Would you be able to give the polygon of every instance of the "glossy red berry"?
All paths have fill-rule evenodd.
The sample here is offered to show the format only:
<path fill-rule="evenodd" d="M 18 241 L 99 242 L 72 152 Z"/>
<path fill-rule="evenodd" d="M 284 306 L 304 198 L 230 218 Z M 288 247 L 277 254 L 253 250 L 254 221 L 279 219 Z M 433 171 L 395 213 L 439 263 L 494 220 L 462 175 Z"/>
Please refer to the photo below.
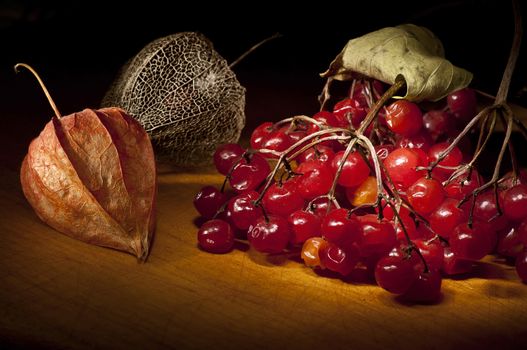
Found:
<path fill-rule="evenodd" d="M 338 122 L 340 127 L 349 127 L 349 125 L 353 125 L 353 127 L 357 128 L 367 115 L 367 109 L 357 100 L 348 98 L 343 100 L 336 103 L 334 107 L 333 113 Z"/>
<path fill-rule="evenodd" d="M 470 176 L 468 178 L 468 172 L 466 171 L 445 186 L 445 190 L 448 196 L 456 199 L 461 200 L 482 184 L 482 181 L 480 176 L 476 169 L 472 169 Z"/>
<path fill-rule="evenodd" d="M 262 215 L 262 211 L 260 207 L 256 207 L 254 203 L 259 196 L 258 192 L 254 191 L 249 191 L 232 198 L 229 202 L 227 206 L 229 213 L 229 218 L 236 228 L 244 230 L 248 229 L 250 225 L 252 225 L 256 219 Z"/>
<path fill-rule="evenodd" d="M 321 218 L 313 213 L 300 210 L 297 210 L 289 215 L 288 220 L 290 228 L 292 234 L 291 241 L 294 244 L 299 244 L 304 242 L 308 239 L 314 237 L 321 236 Z"/>
<path fill-rule="evenodd" d="M 374 255 L 379 256 L 386 254 L 396 245 L 397 241 L 395 230 L 392 224 L 387 219 L 378 220 L 377 215 L 373 214 L 366 214 L 366 215 L 358 217 L 362 231 L 362 235 L 359 246 L 362 256 Z"/>
<path fill-rule="evenodd" d="M 261 124 L 256 128 L 255 128 L 251 135 L 250 142 L 251 147 L 256 150 L 260 149 L 270 133 L 274 131 L 273 123 L 269 122 L 265 122 Z"/>
<path fill-rule="evenodd" d="M 521 239 L 521 229 L 518 227 L 513 227 L 508 230 L 504 230 L 498 234 L 498 238 L 497 253 L 504 256 L 511 257 L 515 257 L 523 251 L 526 246 Z"/>
<path fill-rule="evenodd" d="M 248 240 L 252 247 L 256 250 L 263 253 L 281 253 L 286 247 L 290 238 L 290 233 L 288 221 L 281 217 L 273 215 L 269 215 L 267 220 L 262 216 L 256 219 L 253 225 L 250 226 L 248 230 Z"/>
<path fill-rule="evenodd" d="M 481 223 L 474 223 L 471 229 L 467 224 L 461 224 L 456 227 L 450 238 L 449 242 L 452 252 L 456 254 L 459 258 L 471 260 L 479 260 L 492 251 L 493 247 L 493 242 L 492 235 L 495 234 L 489 225 Z"/>
<path fill-rule="evenodd" d="M 385 168 L 393 182 L 400 185 L 404 188 L 406 188 L 413 184 L 416 180 L 422 176 L 422 172 L 415 171 L 418 166 L 424 166 L 425 163 L 417 151 L 413 149 L 402 148 L 398 148 L 391 152 L 384 161 Z"/>
<path fill-rule="evenodd" d="M 304 204 L 304 200 L 297 190 L 296 180 L 292 179 L 281 184 L 277 183 L 271 185 L 265 193 L 263 199 L 263 205 L 266 211 L 270 213 L 285 217 L 297 210 L 303 209 Z"/>
<path fill-rule="evenodd" d="M 370 170 L 368 165 L 366 162 L 358 152 L 351 152 L 348 156 L 344 162 L 343 168 L 337 181 L 339 185 L 346 187 L 353 187 L 359 185 L 369 176 Z M 341 152 L 336 153 L 331 163 L 332 168 L 335 174 L 343 160 L 344 151 L 339 151 Z"/>
<path fill-rule="evenodd" d="M 429 150 L 433 142 L 429 135 L 425 132 L 420 132 L 416 134 L 408 137 L 402 137 L 397 140 L 395 146 L 399 148 L 415 148 L 420 149 L 426 152 Z"/>
<path fill-rule="evenodd" d="M 231 251 L 234 245 L 234 233 L 230 225 L 225 221 L 217 219 L 213 219 L 204 223 L 199 230 L 197 235 L 199 246 L 205 251 L 213 253 L 225 253 Z"/>
<path fill-rule="evenodd" d="M 247 157 L 243 157 L 240 162 L 235 165 L 230 177 L 229 182 L 232 188 L 239 193 L 242 192 L 254 190 L 265 180 L 270 171 L 270 167 L 266 159 L 258 154 L 252 154 Z"/>
<path fill-rule="evenodd" d="M 305 199 L 310 200 L 316 197 L 327 194 L 331 187 L 333 180 L 333 174 L 329 167 L 323 163 L 314 161 L 311 161 L 300 164 L 296 170 L 296 172 L 302 174 L 302 175 L 298 177 L 297 188 L 299 194 Z"/>
<path fill-rule="evenodd" d="M 454 127 L 455 123 L 452 115 L 446 111 L 440 110 L 431 110 L 423 115 L 423 123 L 425 129 L 434 141 L 436 141 L 441 138 L 448 133 L 448 131 Z"/>
<path fill-rule="evenodd" d="M 330 165 L 335 154 L 332 148 L 324 146 L 317 145 L 307 150 L 298 156 L 296 160 L 300 163 L 311 161 L 316 161 Z"/>
<path fill-rule="evenodd" d="M 410 287 L 402 297 L 405 300 L 417 303 L 434 303 L 439 301 L 441 296 L 441 289 L 442 279 L 441 275 L 438 270 L 430 270 L 427 272 L 421 272 Z"/>
<path fill-rule="evenodd" d="M 464 259 L 459 258 L 457 254 L 453 252 L 449 246 L 445 246 L 444 249 L 444 257 L 443 261 L 442 272 L 446 275 L 457 275 L 470 272 L 472 269 L 472 261 Z"/>
<path fill-rule="evenodd" d="M 503 215 L 498 215 L 498 212 L 496 202 L 496 196 L 494 191 L 488 191 L 481 194 L 477 197 L 475 201 L 475 205 L 473 213 L 475 219 L 481 221 L 485 223 L 490 223 L 496 231 L 505 229 L 508 225 L 508 219 Z M 503 201 L 500 195 L 498 195 L 498 200 L 501 208 L 503 209 Z"/>
<path fill-rule="evenodd" d="M 213 156 L 213 161 L 218 172 L 223 175 L 227 175 L 232 168 L 236 161 L 237 161 L 241 158 L 245 151 L 241 146 L 237 144 L 230 143 L 218 146 Z"/>
<path fill-rule="evenodd" d="M 406 292 L 418 277 L 418 273 L 415 268 L 414 260 L 407 257 L 402 254 L 396 255 L 389 255 L 382 258 L 378 261 L 375 270 L 375 279 L 378 285 L 389 292 L 395 294 L 402 294 Z"/>
<path fill-rule="evenodd" d="M 394 133 L 405 136 L 412 136 L 416 134 L 421 130 L 423 122 L 422 116 L 422 112 L 416 104 L 406 100 L 397 100 L 388 106 L 387 109 L 386 121 L 388 126 Z"/>
<path fill-rule="evenodd" d="M 429 223 L 433 231 L 443 237 L 448 238 L 453 231 L 455 227 L 462 223 L 467 221 L 468 218 L 466 213 L 462 209 L 458 208 L 458 200 L 451 198 L 446 198 L 436 209 L 432 211 L 428 217 Z"/>
<path fill-rule="evenodd" d="M 460 165 L 463 159 L 463 155 L 458 147 L 454 147 L 443 160 L 442 159 L 434 169 L 434 171 L 448 176 L 454 172 L 454 168 Z M 445 142 L 433 145 L 428 152 L 428 155 L 430 162 L 434 162 L 439 159 L 440 154 L 444 151 L 449 147 L 449 143 Z"/>
<path fill-rule="evenodd" d="M 427 240 L 417 239 L 413 241 L 413 242 L 418 249 L 425 260 L 429 269 L 432 270 L 438 270 L 442 268 L 444 261 L 444 248 L 441 243 L 438 239 L 432 240 Z"/>
<path fill-rule="evenodd" d="M 351 245 L 344 248 L 334 243 L 328 242 L 328 244 L 322 249 L 319 252 L 321 263 L 328 269 L 344 276 L 346 276 L 350 274 L 359 260 L 359 250 L 356 245 Z"/>
<path fill-rule="evenodd" d="M 327 241 L 343 245 L 344 244 L 357 242 L 360 238 L 361 235 L 359 223 L 355 216 L 348 217 L 348 210 L 341 208 L 331 210 L 323 219 L 321 225 L 321 232 L 323 236 Z"/>
<path fill-rule="evenodd" d="M 527 218 L 527 184 L 517 184 L 506 191 L 503 198 L 503 209 L 504 213 L 509 219 L 518 221 Z"/>
<path fill-rule="evenodd" d="M 207 219 L 211 219 L 218 211 L 221 207 L 227 200 L 227 196 L 223 193 L 213 186 L 205 186 L 197 193 L 194 199 L 193 203 L 196 209 L 200 214 L 202 216 Z"/>
<path fill-rule="evenodd" d="M 280 130 L 273 131 L 266 135 L 265 139 L 262 140 L 260 147 L 262 149 L 266 149 L 275 151 L 280 152 L 284 151 L 294 144 L 294 140 L 282 129 L 278 129 Z M 278 158 L 278 156 L 272 154 L 264 153 L 265 157 L 270 158 Z"/>
<path fill-rule="evenodd" d="M 409 202 L 417 213 L 423 215 L 427 215 L 437 208 L 442 202 L 444 198 L 444 191 L 442 185 L 436 180 L 422 177 L 409 187 L 406 194 Z"/>
<path fill-rule="evenodd" d="M 475 91 L 469 88 L 464 88 L 451 93 L 447 97 L 447 103 L 450 110 L 456 117 L 464 121 L 468 120 L 475 116 L 476 112 L 477 105 L 477 101 Z"/>

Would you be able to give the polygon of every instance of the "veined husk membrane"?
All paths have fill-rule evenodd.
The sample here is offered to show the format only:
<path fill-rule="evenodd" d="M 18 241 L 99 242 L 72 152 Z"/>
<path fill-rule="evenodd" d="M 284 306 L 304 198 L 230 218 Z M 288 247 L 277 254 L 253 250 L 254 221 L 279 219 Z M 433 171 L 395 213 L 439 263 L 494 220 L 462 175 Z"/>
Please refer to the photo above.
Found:
<path fill-rule="evenodd" d="M 128 252 L 143 261 L 147 258 L 151 241 L 155 228 L 156 170 L 153 149 L 147 134 L 140 124 L 119 108 L 105 108 L 98 110 L 88 109 L 59 118 L 55 117 L 47 123 L 40 135 L 31 142 L 28 153 L 23 161 L 21 171 L 21 183 L 24 194 L 39 217 L 52 227 L 68 236 L 88 243 Z"/>
<path fill-rule="evenodd" d="M 154 145 L 157 158 L 172 165 L 189 167 L 209 164 L 213 153 L 218 145 L 226 143 L 237 142 L 245 123 L 245 90 L 240 84 L 226 61 L 215 51 L 211 42 L 201 34 L 192 32 L 183 32 L 157 39 L 146 46 L 124 66 L 103 100 L 102 106 L 117 106 L 122 108 L 141 123 L 149 134 Z"/>

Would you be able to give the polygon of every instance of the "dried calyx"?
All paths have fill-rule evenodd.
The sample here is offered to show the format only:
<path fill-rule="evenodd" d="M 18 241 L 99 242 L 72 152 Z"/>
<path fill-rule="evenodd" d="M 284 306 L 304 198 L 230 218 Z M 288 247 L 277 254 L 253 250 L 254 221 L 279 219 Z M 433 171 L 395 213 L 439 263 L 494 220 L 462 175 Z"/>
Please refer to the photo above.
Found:
<path fill-rule="evenodd" d="M 18 64 L 14 68 L 23 67 L 29 69 L 37 78 L 56 114 L 46 125 L 40 135 L 31 142 L 28 152 L 23 161 L 20 175 L 23 192 L 38 216 L 45 222 L 63 234 L 88 243 L 128 252 L 143 262 L 148 257 L 150 244 L 155 228 L 156 171 L 153 150 L 147 134 L 140 124 L 120 108 L 110 107 L 97 110 L 88 109 L 62 117 L 42 82 L 34 70 L 26 64 Z"/>
<path fill-rule="evenodd" d="M 239 83 L 226 61 L 215 51 L 211 42 L 201 34 L 192 32 L 184 32 L 157 39 L 146 46 L 123 68 L 102 102 L 102 106 L 118 106 L 126 110 L 141 123 L 149 134 L 156 149 L 156 156 L 177 166 L 194 166 L 208 163 L 217 145 L 237 141 L 245 122 L 245 90 Z"/>

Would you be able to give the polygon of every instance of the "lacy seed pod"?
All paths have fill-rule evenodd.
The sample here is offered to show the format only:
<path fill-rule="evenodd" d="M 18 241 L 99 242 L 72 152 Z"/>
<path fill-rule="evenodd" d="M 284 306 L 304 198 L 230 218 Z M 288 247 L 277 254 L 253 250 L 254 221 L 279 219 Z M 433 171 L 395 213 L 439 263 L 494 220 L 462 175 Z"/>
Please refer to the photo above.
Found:
<path fill-rule="evenodd" d="M 167 160 L 173 165 L 184 166 L 202 165 L 209 162 L 217 145 L 237 141 L 244 126 L 245 89 L 241 86 L 226 61 L 214 50 L 211 42 L 201 34 L 192 32 L 182 32 L 155 40 L 142 49 L 122 70 L 103 100 L 102 106 L 119 106 L 128 112 L 142 124 L 149 134 L 155 147 L 158 159 Z"/>

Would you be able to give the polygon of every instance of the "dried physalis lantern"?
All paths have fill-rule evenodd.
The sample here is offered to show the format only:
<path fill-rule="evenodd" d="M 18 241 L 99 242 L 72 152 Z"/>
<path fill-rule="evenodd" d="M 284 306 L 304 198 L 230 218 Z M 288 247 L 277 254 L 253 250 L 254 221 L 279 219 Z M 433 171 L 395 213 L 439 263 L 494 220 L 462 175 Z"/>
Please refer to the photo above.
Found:
<path fill-rule="evenodd" d="M 118 106 L 126 110 L 142 124 L 151 137 L 159 159 L 169 161 L 172 165 L 183 166 L 194 166 L 209 163 L 212 155 L 218 144 L 237 142 L 244 125 L 245 89 L 241 86 L 226 61 L 215 51 L 211 42 L 201 34 L 192 32 L 184 32 L 171 35 L 155 40 L 142 49 L 122 70 L 103 100 L 102 106 Z"/>
<path fill-rule="evenodd" d="M 25 67 L 37 77 L 56 115 L 48 122 L 39 136 L 32 141 L 22 164 L 20 177 L 23 191 L 30 204 L 41 219 L 55 229 L 66 235 L 88 243 L 124 251 L 134 255 L 142 262 L 147 258 L 155 224 L 156 170 L 153 150 L 147 134 L 141 125 L 121 109 L 112 107 L 96 110 L 88 109 L 62 117 L 38 75 L 32 68 L 24 64 L 17 64 L 14 68 Z"/>

